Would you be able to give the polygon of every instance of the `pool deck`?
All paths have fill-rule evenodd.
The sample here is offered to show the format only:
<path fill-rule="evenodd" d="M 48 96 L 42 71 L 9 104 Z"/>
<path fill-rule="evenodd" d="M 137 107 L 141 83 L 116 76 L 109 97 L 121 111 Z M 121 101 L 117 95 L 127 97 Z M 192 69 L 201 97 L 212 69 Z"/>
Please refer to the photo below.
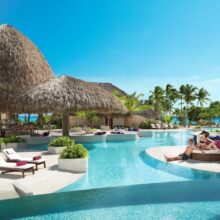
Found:
<path fill-rule="evenodd" d="M 40 165 L 38 171 L 37 170 L 33 176 L 32 173 L 25 173 L 25 178 L 22 178 L 21 172 L 13 172 L 6 174 L 0 174 L 0 200 L 20 197 L 17 191 L 15 190 L 14 185 L 18 185 L 35 195 L 51 193 L 55 192 L 59 190 L 76 181 L 85 174 L 83 173 L 74 173 L 62 171 L 59 171 L 57 165 L 58 159 L 58 155 L 51 155 L 43 154 L 42 157 L 46 159 L 47 168 L 43 168 L 43 165 Z M 38 155 L 43 152 L 19 152 L 19 155 L 26 157 L 33 157 L 34 155 Z"/>
<path fill-rule="evenodd" d="M 166 162 L 164 155 L 171 157 L 179 155 L 179 154 L 184 152 L 186 146 L 167 146 L 163 147 L 155 147 L 146 149 L 145 153 L 156 159 L 161 161 Z M 183 161 L 173 161 L 168 163 L 174 164 L 180 166 L 206 171 L 220 173 L 220 161 L 218 162 L 197 161 L 196 160 L 189 159 L 191 160 Z"/>

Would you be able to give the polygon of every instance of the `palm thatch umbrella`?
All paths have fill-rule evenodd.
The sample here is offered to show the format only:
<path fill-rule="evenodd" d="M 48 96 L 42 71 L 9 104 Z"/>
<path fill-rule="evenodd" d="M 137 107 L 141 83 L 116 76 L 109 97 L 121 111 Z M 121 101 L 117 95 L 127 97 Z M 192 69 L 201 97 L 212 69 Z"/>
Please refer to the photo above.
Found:
<path fill-rule="evenodd" d="M 50 79 L 55 78 L 55 77 L 49 65 L 37 47 L 27 38 L 21 33 L 9 25 L 0 25 L 0 91 L 4 90 L 10 92 L 10 94 L 16 93 L 25 89 L 31 88 L 33 86 Z M 0 101 L 5 101 L 2 98 L 2 93 L 0 92 Z"/>
<path fill-rule="evenodd" d="M 69 112 L 80 111 L 88 111 L 92 110 L 104 113 L 113 112 L 124 112 L 126 111 L 124 107 L 119 100 L 110 93 L 104 89 L 98 86 L 93 83 L 89 83 L 72 77 L 65 76 L 58 78 L 49 80 L 22 92 L 11 99 L 9 103 L 7 103 L 7 112 L 12 110 L 18 113 L 39 113 L 54 112 L 63 114 L 63 135 L 69 135 Z"/>

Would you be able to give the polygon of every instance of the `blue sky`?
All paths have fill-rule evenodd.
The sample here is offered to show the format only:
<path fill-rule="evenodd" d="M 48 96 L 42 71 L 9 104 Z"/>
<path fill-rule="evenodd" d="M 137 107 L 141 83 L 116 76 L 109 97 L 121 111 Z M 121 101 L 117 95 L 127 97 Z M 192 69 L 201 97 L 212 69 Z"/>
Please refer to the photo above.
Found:
<path fill-rule="evenodd" d="M 157 85 L 163 86 L 170 83 L 177 87 L 182 84 L 189 83 L 201 87 L 205 87 L 211 94 L 212 100 L 219 100 L 220 86 L 220 0 L 114 0 L 64 0 L 60 1 L 44 0 L 0 0 L 0 23 L 6 23 L 10 24 L 19 30 L 32 40 L 42 52 L 48 61 L 56 75 L 69 75 L 89 81 L 110 82 L 130 93 L 136 91 L 146 94 Z"/>

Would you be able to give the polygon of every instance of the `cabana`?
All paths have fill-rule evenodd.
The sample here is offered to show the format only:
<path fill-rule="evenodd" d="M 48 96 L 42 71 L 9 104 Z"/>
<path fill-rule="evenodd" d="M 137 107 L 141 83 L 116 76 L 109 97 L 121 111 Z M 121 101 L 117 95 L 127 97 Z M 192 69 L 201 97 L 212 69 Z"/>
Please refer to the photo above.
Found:
<path fill-rule="evenodd" d="M 86 82 L 72 77 L 66 76 L 54 79 L 41 83 L 36 86 L 22 92 L 13 98 L 8 105 L 17 112 L 36 113 L 43 113 L 52 112 L 61 113 L 63 116 L 63 135 L 69 135 L 69 113 L 79 111 L 95 111 L 103 113 L 118 112 L 125 112 L 126 110 L 119 100 L 110 93 L 95 84 Z"/>

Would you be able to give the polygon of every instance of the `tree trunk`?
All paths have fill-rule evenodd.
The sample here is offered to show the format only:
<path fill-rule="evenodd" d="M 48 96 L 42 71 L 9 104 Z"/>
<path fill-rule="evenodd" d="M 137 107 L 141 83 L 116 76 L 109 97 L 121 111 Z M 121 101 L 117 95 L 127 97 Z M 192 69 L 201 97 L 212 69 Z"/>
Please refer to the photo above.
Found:
<path fill-rule="evenodd" d="M 192 120 L 194 121 L 196 114 L 196 110 L 198 107 L 199 106 L 199 102 L 197 102 L 196 108 L 194 113 L 193 116 Z"/>
<path fill-rule="evenodd" d="M 64 112 L 62 118 L 62 122 L 63 136 L 69 136 L 69 113 L 68 112 Z"/>
<path fill-rule="evenodd" d="M 186 115 L 188 122 L 187 126 L 188 126 L 189 129 L 190 127 L 190 122 L 188 114 L 189 110 L 189 104 L 187 104 L 187 108 Z"/>
<path fill-rule="evenodd" d="M 132 116 L 133 115 L 129 114 L 129 124 L 131 129 L 132 125 L 133 119 L 132 121 Z"/>
<path fill-rule="evenodd" d="M 28 125 L 30 122 L 30 114 L 28 114 Z"/>
<path fill-rule="evenodd" d="M 38 114 L 38 118 L 37 122 L 38 126 L 42 126 L 43 120 L 43 114 Z"/>
<path fill-rule="evenodd" d="M 183 99 L 181 94 L 181 104 L 180 102 L 181 106 L 181 113 L 182 111 L 182 103 L 183 105 L 182 100 L 183 102 L 182 98 Z"/>

